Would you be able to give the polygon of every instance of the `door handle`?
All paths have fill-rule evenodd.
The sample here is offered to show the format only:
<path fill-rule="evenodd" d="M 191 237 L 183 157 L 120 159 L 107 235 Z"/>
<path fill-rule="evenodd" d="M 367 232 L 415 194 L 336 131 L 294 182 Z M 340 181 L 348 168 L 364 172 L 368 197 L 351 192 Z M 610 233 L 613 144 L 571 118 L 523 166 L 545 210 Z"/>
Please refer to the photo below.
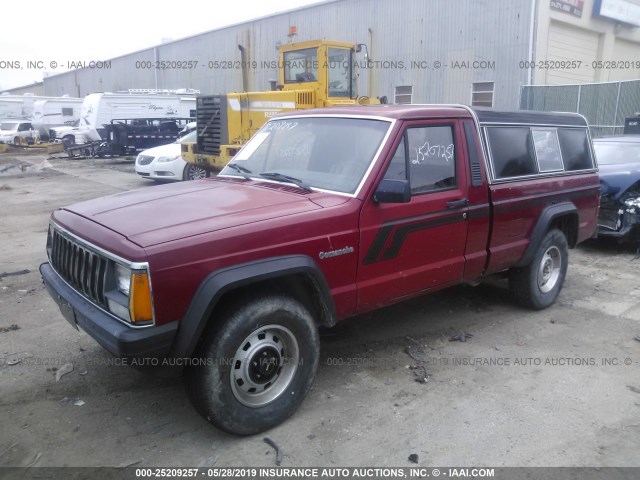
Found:
<path fill-rule="evenodd" d="M 453 201 L 448 201 L 446 204 L 447 208 L 455 208 L 466 207 L 468 204 L 468 200 L 465 198 L 462 199 Z"/>

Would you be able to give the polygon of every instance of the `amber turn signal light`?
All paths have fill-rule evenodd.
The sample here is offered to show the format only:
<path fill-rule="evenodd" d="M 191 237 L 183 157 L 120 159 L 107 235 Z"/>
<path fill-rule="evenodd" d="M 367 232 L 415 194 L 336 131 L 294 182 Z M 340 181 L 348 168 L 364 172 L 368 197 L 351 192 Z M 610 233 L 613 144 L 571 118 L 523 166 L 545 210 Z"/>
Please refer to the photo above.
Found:
<path fill-rule="evenodd" d="M 136 323 L 151 322 L 153 319 L 153 312 L 151 290 L 148 274 L 146 273 L 132 273 L 131 278 L 129 309 L 130 313 L 131 322 Z"/>

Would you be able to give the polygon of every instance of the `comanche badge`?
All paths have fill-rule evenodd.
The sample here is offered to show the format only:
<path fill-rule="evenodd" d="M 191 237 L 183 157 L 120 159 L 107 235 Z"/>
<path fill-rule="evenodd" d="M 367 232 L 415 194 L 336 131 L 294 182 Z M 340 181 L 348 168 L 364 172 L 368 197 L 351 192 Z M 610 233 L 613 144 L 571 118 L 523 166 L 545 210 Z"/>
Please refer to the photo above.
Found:
<path fill-rule="evenodd" d="M 319 258 L 322 259 L 326 259 L 343 255 L 354 253 L 354 248 L 349 246 L 344 248 L 336 250 L 325 252 L 320 252 L 319 254 Z"/>

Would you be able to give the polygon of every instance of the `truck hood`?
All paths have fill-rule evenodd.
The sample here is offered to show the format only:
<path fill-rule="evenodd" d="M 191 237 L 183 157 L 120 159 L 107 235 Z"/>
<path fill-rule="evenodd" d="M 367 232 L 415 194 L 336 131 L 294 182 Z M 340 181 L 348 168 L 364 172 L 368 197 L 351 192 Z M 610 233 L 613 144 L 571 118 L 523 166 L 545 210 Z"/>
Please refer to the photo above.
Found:
<path fill-rule="evenodd" d="M 255 183 L 242 183 L 212 179 L 199 181 L 185 182 L 172 185 L 151 186 L 147 188 L 87 201 L 64 208 L 64 210 L 77 214 L 122 235 L 143 248 L 188 237 L 323 208 L 309 199 L 309 195 L 287 188 L 273 188 Z"/>

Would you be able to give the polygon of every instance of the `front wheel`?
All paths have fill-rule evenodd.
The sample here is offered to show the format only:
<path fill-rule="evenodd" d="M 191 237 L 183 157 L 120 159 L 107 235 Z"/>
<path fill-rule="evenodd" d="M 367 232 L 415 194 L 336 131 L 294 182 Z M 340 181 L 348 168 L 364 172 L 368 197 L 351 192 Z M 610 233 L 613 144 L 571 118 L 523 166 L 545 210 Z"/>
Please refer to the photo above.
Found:
<path fill-rule="evenodd" d="M 75 137 L 71 135 L 67 135 L 62 138 L 62 141 L 65 147 L 71 147 L 75 145 Z"/>
<path fill-rule="evenodd" d="M 213 320 L 221 322 L 203 336 L 192 362 L 192 366 L 186 371 L 186 384 L 192 402 L 200 414 L 211 423 L 222 430 L 239 435 L 252 435 L 276 426 L 295 412 L 310 389 L 317 369 L 319 354 L 319 340 L 316 326 L 311 315 L 305 307 L 296 300 L 284 296 L 270 295 L 253 300 L 242 302 L 228 308 L 222 318 Z"/>
<path fill-rule="evenodd" d="M 523 306 L 537 310 L 544 309 L 554 303 L 563 285 L 568 265 L 568 245 L 565 235 L 559 230 L 555 229 L 549 231 L 543 239 L 531 263 L 525 267 L 512 269 L 509 278 L 509 287 L 516 300 Z"/>
<path fill-rule="evenodd" d="M 183 180 L 187 181 L 190 180 L 194 180 L 203 179 L 207 178 L 207 171 L 203 168 L 197 165 L 186 163 L 183 173 Z"/>

